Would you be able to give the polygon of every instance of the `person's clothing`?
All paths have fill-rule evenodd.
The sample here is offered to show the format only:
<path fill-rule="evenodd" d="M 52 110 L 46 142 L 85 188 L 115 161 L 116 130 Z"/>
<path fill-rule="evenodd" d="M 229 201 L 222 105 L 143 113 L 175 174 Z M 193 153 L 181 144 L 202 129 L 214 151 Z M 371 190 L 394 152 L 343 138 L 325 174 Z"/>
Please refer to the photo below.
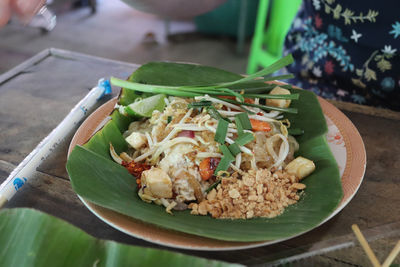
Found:
<path fill-rule="evenodd" d="M 355 0 L 351 1 L 335 0 L 306 0 L 302 5 L 286 38 L 284 54 L 292 53 L 295 61 L 287 70 L 297 77 L 289 82 L 305 89 L 311 90 L 325 98 L 333 99 L 400 110 L 400 21 L 399 2 L 393 1 Z"/>

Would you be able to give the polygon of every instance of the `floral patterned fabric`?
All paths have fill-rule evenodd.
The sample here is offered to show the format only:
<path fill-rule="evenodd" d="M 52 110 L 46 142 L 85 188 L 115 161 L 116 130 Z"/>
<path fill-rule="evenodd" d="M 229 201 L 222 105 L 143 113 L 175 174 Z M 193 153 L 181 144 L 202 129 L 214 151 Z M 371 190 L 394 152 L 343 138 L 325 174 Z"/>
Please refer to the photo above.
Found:
<path fill-rule="evenodd" d="M 285 41 L 285 54 L 292 53 L 295 59 L 295 63 L 288 67 L 287 71 L 295 74 L 296 78 L 288 81 L 302 88 L 313 91 L 317 94 L 326 98 L 388 108 L 400 111 L 400 22 L 399 1 L 378 1 L 374 0 L 364 1 L 321 0 L 310 0 L 303 3 Z"/>

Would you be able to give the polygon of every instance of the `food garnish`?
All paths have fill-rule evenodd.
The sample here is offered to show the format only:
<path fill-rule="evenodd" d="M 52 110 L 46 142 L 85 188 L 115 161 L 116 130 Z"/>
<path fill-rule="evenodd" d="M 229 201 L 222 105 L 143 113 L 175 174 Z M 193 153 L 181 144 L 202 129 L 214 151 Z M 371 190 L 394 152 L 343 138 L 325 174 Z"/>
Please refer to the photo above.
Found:
<path fill-rule="evenodd" d="M 292 56 L 287 56 L 265 69 L 252 75 L 233 81 L 204 86 L 166 86 L 135 83 L 112 78 L 111 84 L 144 93 L 156 94 L 139 100 L 125 107 L 121 106 L 116 107 L 122 115 L 140 120 L 132 122 L 124 137 L 130 148 L 118 155 L 110 143 L 110 154 L 116 162 L 126 167 L 136 178 L 139 185 L 138 195 L 143 201 L 150 202 L 165 206 L 167 212 L 171 213 L 172 209 L 192 209 L 191 214 L 205 215 L 209 214 L 215 218 L 233 218 L 273 217 L 282 213 L 286 206 L 296 203 L 300 198 L 298 192 L 306 188 L 299 181 L 314 171 L 315 166 L 312 161 L 301 156 L 294 159 L 294 154 L 299 149 L 295 138 L 289 135 L 290 123 L 285 117 L 285 113 L 298 113 L 297 109 L 290 106 L 291 102 L 297 100 L 300 95 L 286 85 L 267 84 L 259 88 L 245 88 L 244 84 L 285 78 L 291 75 L 260 77 L 270 74 L 292 62 Z M 254 89 L 262 89 L 269 93 L 261 94 Z M 294 129 L 294 134 L 300 134 L 302 129 Z M 122 157 L 131 159 L 128 163 Z"/>

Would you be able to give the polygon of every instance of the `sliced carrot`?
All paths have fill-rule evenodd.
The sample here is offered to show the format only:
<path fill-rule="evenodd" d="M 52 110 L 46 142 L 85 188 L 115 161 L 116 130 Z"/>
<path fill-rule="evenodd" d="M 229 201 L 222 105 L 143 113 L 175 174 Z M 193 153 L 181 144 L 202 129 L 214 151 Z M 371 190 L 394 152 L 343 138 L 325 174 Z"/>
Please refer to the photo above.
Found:
<path fill-rule="evenodd" d="M 269 123 L 267 122 L 254 119 L 250 119 L 251 124 L 252 126 L 252 130 L 255 131 L 263 131 L 267 132 L 271 131 L 271 127 Z"/>
<path fill-rule="evenodd" d="M 203 159 L 199 166 L 199 172 L 202 178 L 202 180 L 207 180 L 211 178 L 214 174 L 214 172 L 220 160 L 219 158 L 213 158 L 209 157 L 204 159 Z"/>

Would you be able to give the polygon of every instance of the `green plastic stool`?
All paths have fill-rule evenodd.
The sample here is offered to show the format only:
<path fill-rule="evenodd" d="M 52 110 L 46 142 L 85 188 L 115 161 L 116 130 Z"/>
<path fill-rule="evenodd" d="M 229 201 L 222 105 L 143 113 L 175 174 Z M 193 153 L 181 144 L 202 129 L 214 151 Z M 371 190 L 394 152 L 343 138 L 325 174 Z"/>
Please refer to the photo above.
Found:
<path fill-rule="evenodd" d="M 268 66 L 282 57 L 283 47 L 285 38 L 289 30 L 293 20 L 301 4 L 301 0 L 278 0 L 272 1 L 269 14 L 269 22 L 267 27 L 266 22 L 269 5 L 269 0 L 260 0 L 259 4 L 255 29 L 250 51 L 247 69 L 247 74 L 255 73 L 259 67 L 264 67 Z"/>

